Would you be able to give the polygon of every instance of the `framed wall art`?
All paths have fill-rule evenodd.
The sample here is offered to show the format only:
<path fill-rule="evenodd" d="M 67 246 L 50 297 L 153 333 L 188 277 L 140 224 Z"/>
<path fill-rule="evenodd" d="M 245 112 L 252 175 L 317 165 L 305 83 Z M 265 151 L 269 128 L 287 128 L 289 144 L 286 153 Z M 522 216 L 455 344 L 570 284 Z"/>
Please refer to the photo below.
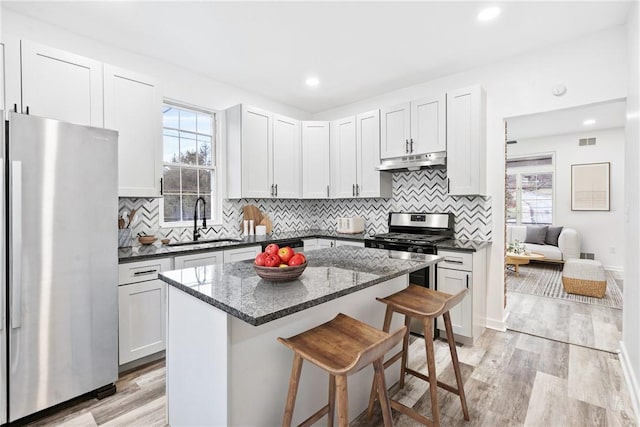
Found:
<path fill-rule="evenodd" d="M 602 163 L 581 164 L 571 165 L 571 211 L 610 211 L 610 162 L 604 162 Z"/>

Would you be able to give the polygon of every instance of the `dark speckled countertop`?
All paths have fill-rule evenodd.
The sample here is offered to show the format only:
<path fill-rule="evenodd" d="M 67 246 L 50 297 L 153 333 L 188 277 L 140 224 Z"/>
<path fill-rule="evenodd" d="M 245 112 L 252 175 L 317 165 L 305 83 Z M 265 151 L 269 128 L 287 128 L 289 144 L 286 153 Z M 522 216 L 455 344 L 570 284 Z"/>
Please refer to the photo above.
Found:
<path fill-rule="evenodd" d="M 475 252 L 488 246 L 492 243 L 489 241 L 462 240 L 453 239 L 451 240 L 447 240 L 436 244 L 437 248 L 441 250 L 447 250 L 463 252 Z"/>
<path fill-rule="evenodd" d="M 163 245 L 158 242 L 152 245 L 128 247 L 118 249 L 118 258 L 120 263 L 123 263 L 155 258 L 171 256 L 189 253 L 193 253 L 237 248 L 266 243 L 278 243 L 287 240 L 309 238 L 325 238 L 363 242 L 369 235 L 364 233 L 354 234 L 344 234 L 333 231 L 321 230 L 308 230 L 304 231 L 294 231 L 275 233 L 263 236 L 232 237 L 233 241 L 226 242 L 204 243 L 191 245 L 177 246 L 173 246 Z"/>
<path fill-rule="evenodd" d="M 227 264 L 190 268 L 160 273 L 159 278 L 171 285 L 219 309 L 252 325 L 257 326 L 309 308 L 374 285 L 432 265 L 440 261 L 443 257 L 436 256 L 347 246 L 322 250 L 311 251 L 307 254 L 308 266 L 301 276 L 296 280 L 284 283 L 274 283 L 266 281 L 257 276 L 251 260 Z"/>

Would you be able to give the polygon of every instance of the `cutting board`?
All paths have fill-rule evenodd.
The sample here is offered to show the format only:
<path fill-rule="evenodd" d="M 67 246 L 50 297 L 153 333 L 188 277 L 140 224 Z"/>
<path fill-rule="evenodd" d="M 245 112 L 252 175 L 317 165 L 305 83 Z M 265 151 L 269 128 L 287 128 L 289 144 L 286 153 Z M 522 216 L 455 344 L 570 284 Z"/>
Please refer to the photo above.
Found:
<path fill-rule="evenodd" d="M 256 206 L 252 205 L 247 205 L 243 207 L 243 221 L 246 220 L 248 221 L 253 220 L 254 222 L 254 226 L 260 224 L 263 218 L 261 211 Z M 244 226 L 242 221 L 240 224 L 240 229 L 242 232 Z"/>
<path fill-rule="evenodd" d="M 271 234 L 272 230 L 272 222 L 268 216 L 269 215 L 265 214 L 262 219 L 260 223 L 260 225 L 265 225 L 267 234 Z"/>

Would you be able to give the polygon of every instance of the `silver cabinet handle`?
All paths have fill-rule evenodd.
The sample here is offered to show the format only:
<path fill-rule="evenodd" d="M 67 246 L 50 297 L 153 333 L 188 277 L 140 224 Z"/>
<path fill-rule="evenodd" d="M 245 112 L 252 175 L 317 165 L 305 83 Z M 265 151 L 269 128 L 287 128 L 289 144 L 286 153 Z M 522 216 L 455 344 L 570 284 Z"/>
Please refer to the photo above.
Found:
<path fill-rule="evenodd" d="M 354 196 L 355 198 L 356 194 L 355 184 L 352 184 L 352 196 Z"/>
<path fill-rule="evenodd" d="M 466 277 L 466 288 L 469 289 L 469 274 L 467 274 Z"/>
<path fill-rule="evenodd" d="M 442 261 L 448 263 L 462 264 L 465 263 L 461 260 L 457 260 L 446 258 Z"/>
<path fill-rule="evenodd" d="M 137 271 L 132 274 L 135 276 L 145 275 L 148 274 L 156 273 L 159 271 L 156 269 L 150 269 L 152 270 Z"/>
<path fill-rule="evenodd" d="M 330 190 L 329 192 L 330 189 L 328 184 L 327 186 L 327 198 L 329 198 L 329 196 Z"/>
<path fill-rule="evenodd" d="M 410 153 L 413 153 L 413 140 L 414 139 L 410 138 Z"/>
<path fill-rule="evenodd" d="M 11 325 L 14 330 L 21 326 L 21 285 L 22 275 L 21 276 L 22 247 L 22 165 L 20 161 L 12 161 L 11 168 L 11 186 L 12 190 L 11 205 L 11 239 L 12 243 L 11 264 L 12 269 L 11 280 Z"/>
<path fill-rule="evenodd" d="M 275 197 L 279 196 L 278 195 L 278 187 L 276 183 L 275 185 Z"/>
<path fill-rule="evenodd" d="M 405 140 L 405 151 L 408 155 L 409 151 L 409 140 L 407 140 L 409 139 Z"/>
<path fill-rule="evenodd" d="M 359 186 L 360 185 L 356 184 L 356 194 L 354 195 L 359 196 L 360 192 Z"/>

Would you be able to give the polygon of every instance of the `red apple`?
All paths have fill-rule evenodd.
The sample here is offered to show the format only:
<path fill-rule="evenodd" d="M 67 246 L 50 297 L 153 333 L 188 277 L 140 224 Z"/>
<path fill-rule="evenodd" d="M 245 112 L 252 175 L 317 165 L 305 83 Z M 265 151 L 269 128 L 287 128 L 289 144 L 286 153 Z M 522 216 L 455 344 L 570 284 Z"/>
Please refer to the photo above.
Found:
<path fill-rule="evenodd" d="M 288 247 L 281 248 L 278 250 L 278 254 L 283 263 L 288 263 L 289 261 L 295 254 L 294 250 L 290 247 L 286 246 Z"/>
<path fill-rule="evenodd" d="M 278 267 L 281 262 L 278 256 L 276 255 L 271 254 L 267 254 L 266 258 L 265 259 L 265 266 L 268 267 Z"/>
<path fill-rule="evenodd" d="M 307 261 L 306 257 L 303 253 L 299 252 L 300 253 L 296 253 L 296 254 L 301 256 L 303 260 L 303 262 L 306 262 Z"/>
<path fill-rule="evenodd" d="M 265 248 L 264 252 L 268 254 L 277 255 L 278 252 L 280 248 L 279 247 L 277 244 L 270 244 Z"/>
<path fill-rule="evenodd" d="M 255 265 L 262 266 L 266 265 L 265 264 L 265 261 L 268 254 L 267 254 L 263 252 L 263 253 L 258 254 L 255 259 Z"/>
<path fill-rule="evenodd" d="M 302 254 L 298 253 L 299 254 L 295 254 L 289 261 L 288 265 L 291 266 L 296 266 L 304 264 L 306 261 L 306 260 Z"/>

